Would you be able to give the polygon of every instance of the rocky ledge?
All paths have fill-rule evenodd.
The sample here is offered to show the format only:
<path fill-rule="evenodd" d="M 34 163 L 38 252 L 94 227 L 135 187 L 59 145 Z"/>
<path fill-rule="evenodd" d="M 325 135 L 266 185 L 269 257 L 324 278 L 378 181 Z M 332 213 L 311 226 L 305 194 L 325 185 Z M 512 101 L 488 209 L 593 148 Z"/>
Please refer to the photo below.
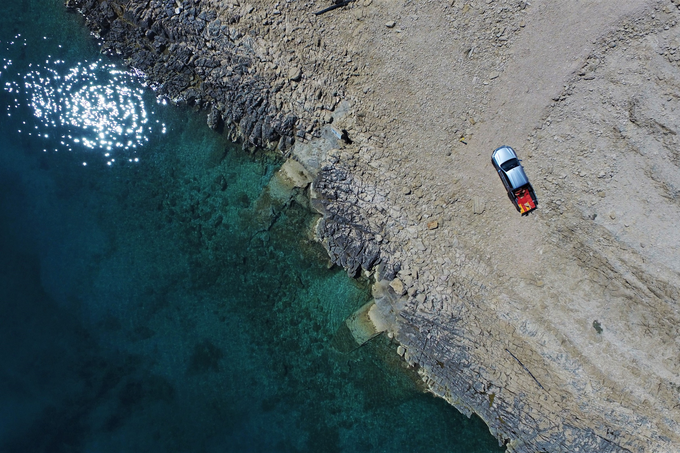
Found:
<path fill-rule="evenodd" d="M 267 20 L 250 5 L 240 6 L 237 1 L 184 1 L 136 0 L 130 1 L 66 0 L 66 7 L 80 11 L 85 16 L 87 25 L 95 35 L 102 38 L 102 52 L 120 58 L 130 67 L 142 72 L 156 92 L 174 102 L 208 109 L 208 125 L 216 129 L 224 127 L 234 140 L 242 140 L 246 146 L 269 148 L 277 145 L 282 150 L 289 148 L 296 139 L 312 139 L 318 123 L 328 116 L 340 100 L 337 92 L 324 83 L 314 90 L 307 84 L 300 84 L 303 76 L 299 54 L 304 52 L 290 40 L 271 47 L 258 31 L 271 25 L 281 17 L 275 10 Z"/>

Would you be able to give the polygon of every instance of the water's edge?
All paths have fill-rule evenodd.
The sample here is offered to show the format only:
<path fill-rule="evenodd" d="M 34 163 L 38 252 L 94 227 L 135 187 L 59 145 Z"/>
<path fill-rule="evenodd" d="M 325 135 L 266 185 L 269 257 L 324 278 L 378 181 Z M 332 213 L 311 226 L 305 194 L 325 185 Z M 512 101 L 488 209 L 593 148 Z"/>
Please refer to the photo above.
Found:
<path fill-rule="evenodd" d="M 259 147 L 278 150 L 285 157 L 291 157 L 303 166 L 306 174 L 296 183 L 303 187 L 310 183 L 310 204 L 321 216 L 315 228 L 315 238 L 324 246 L 332 263 L 343 267 L 352 278 L 361 272 L 373 278 L 376 310 L 372 319 L 397 343 L 399 339 L 397 315 L 404 304 L 403 288 L 388 285 L 402 268 L 392 244 L 385 240 L 385 225 L 372 223 L 371 214 L 380 209 L 387 196 L 376 182 L 355 174 L 352 167 L 345 165 L 357 151 L 346 131 L 337 126 L 347 116 L 352 116 L 352 107 L 344 98 L 344 84 L 351 69 L 346 65 L 326 67 L 325 87 L 317 88 L 313 76 L 304 74 L 306 48 L 295 48 L 287 59 L 271 52 L 276 46 L 257 37 L 267 34 L 268 19 L 258 25 L 262 12 L 254 10 L 250 5 L 227 1 L 220 9 L 211 4 L 186 2 L 167 8 L 160 2 L 100 2 L 92 0 L 65 0 L 66 6 L 82 13 L 90 30 L 103 39 L 102 52 L 122 58 L 128 66 L 142 71 L 159 94 L 177 103 L 192 105 L 208 110 L 207 124 L 246 148 Z M 474 408 L 433 389 L 423 369 L 420 376 L 427 390 L 442 398 L 469 417 L 476 412 Z M 398 351 L 405 363 L 417 369 L 417 359 L 401 346 Z M 499 435 L 499 445 L 507 441 Z"/>
<path fill-rule="evenodd" d="M 338 211 L 338 191 L 352 190 L 354 175 L 336 164 L 341 131 L 319 128 L 319 141 L 299 137 L 294 147 L 284 137 L 279 151 L 250 154 L 229 144 L 224 136 L 236 137 L 233 130 L 220 136 L 205 127 L 205 117 L 195 108 L 155 106 L 154 94 L 99 57 L 97 42 L 80 33 L 81 18 L 55 14 L 57 2 L 26 1 L 6 7 L 2 40 L 15 64 L 2 74 L 8 119 L 1 124 L 5 137 L 0 162 L 2 250 L 0 282 L 10 296 L 3 302 L 0 394 L 1 413 L 20 415 L 0 425 L 0 444 L 2 451 L 137 451 L 281 451 L 497 451 L 481 420 L 464 418 L 444 402 L 424 393 L 420 378 L 395 351 L 397 345 L 384 334 L 350 353 L 343 353 L 344 321 L 369 301 L 366 276 L 379 257 L 358 238 L 346 214 L 360 221 L 361 212 Z M 155 128 L 138 150 L 85 149 L 75 144 L 86 135 L 76 114 L 74 130 L 49 123 L 58 118 L 35 115 L 42 102 L 57 100 L 52 92 L 24 84 L 39 76 L 65 91 L 62 101 L 98 102 L 110 92 L 118 100 L 105 108 L 112 116 L 124 98 L 145 106 Z M 361 279 L 347 279 L 342 270 L 325 267 L 328 251 L 336 262 Z M 368 225 L 359 232 L 379 245 L 379 225 Z M 310 236 L 326 231 L 336 232 L 320 246 Z M 339 121 L 348 107 L 338 104 L 333 113 Z M 372 318 L 370 310 L 362 312 L 360 329 Z M 78 78 L 65 82 L 63 75 L 78 68 Z M 373 185 L 356 194 L 380 193 Z M 326 214 L 320 221 L 309 207 Z M 116 139 L 104 132 L 103 141 Z"/>

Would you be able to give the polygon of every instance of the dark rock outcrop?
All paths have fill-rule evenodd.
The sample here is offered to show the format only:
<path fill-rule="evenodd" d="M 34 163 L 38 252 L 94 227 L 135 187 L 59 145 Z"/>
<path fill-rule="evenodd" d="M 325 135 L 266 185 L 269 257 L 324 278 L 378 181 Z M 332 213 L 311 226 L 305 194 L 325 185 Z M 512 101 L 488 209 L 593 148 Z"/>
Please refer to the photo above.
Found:
<path fill-rule="evenodd" d="M 290 145 L 297 131 L 296 126 L 297 118 L 276 108 L 271 87 L 275 85 L 275 79 L 255 72 L 252 68 L 254 56 L 244 44 L 234 42 L 241 34 L 230 29 L 229 24 L 238 22 L 239 18 L 237 14 L 223 22 L 214 10 L 197 0 L 185 0 L 180 6 L 174 1 L 152 0 L 66 0 L 66 6 L 78 10 L 85 16 L 87 25 L 93 33 L 103 39 L 101 52 L 122 58 L 125 64 L 144 73 L 148 82 L 158 93 L 176 103 L 183 103 L 209 109 L 208 124 L 213 128 L 226 127 L 232 139 L 242 139 L 247 146 L 272 147 L 284 136 L 282 149 Z"/>
<path fill-rule="evenodd" d="M 365 211 L 371 207 L 363 205 L 362 199 L 373 199 L 376 195 L 375 186 L 365 186 L 346 168 L 333 161 L 322 167 L 313 184 L 315 197 L 313 205 L 323 216 L 317 228 L 317 235 L 320 237 L 333 263 L 342 266 L 352 278 L 362 269 L 368 271 L 378 265 L 382 279 L 392 279 L 400 269 L 399 264 L 393 262 L 381 254 L 381 235 L 384 225 L 378 225 L 370 221 L 371 216 Z"/>

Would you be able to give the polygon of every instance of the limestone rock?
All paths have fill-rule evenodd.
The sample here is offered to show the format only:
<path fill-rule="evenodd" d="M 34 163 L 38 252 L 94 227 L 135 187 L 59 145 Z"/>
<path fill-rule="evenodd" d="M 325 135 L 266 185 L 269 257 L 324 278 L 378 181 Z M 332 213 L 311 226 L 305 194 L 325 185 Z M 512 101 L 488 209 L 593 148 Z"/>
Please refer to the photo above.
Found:
<path fill-rule="evenodd" d="M 302 76 L 302 72 L 300 68 L 298 67 L 293 67 L 288 71 L 288 76 L 289 80 L 293 81 L 298 82 L 300 81 Z"/>
<path fill-rule="evenodd" d="M 473 200 L 473 210 L 474 214 L 480 215 L 481 214 L 485 211 L 485 203 L 483 199 L 476 196 Z"/>
<path fill-rule="evenodd" d="M 405 292 L 405 290 L 403 282 L 398 278 L 394 278 L 390 283 L 390 286 L 394 291 L 397 295 L 403 295 Z"/>
<path fill-rule="evenodd" d="M 288 159 L 281 167 L 278 172 L 280 175 L 294 187 L 302 188 L 307 186 L 312 182 L 313 178 L 307 169 L 300 163 L 293 159 Z"/>

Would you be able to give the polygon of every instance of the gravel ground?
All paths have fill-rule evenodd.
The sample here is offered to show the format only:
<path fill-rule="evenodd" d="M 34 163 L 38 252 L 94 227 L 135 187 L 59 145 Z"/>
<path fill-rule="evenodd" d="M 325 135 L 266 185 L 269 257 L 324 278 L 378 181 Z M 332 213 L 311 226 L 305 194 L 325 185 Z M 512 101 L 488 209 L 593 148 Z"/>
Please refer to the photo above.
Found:
<path fill-rule="evenodd" d="M 353 47 L 362 49 L 354 60 L 370 62 L 367 75 L 353 79 L 348 91 L 358 112 L 347 120 L 361 138 L 352 168 L 363 168 L 363 180 L 375 181 L 387 194 L 381 219 L 390 256 L 398 258 L 402 268 L 394 287 L 408 298 L 393 309 L 396 335 L 410 363 L 417 364 L 433 390 L 466 412 L 477 412 L 513 451 L 673 451 L 680 448 L 680 409 L 677 327 L 680 282 L 678 189 L 680 185 L 677 135 L 680 119 L 675 109 L 678 98 L 678 11 L 670 2 L 621 1 L 540 2 L 530 5 L 519 2 L 392 3 L 374 1 L 360 13 Z M 539 198 L 539 209 L 527 217 L 520 216 L 509 202 L 489 160 L 492 149 L 507 143 L 518 151 Z"/>

